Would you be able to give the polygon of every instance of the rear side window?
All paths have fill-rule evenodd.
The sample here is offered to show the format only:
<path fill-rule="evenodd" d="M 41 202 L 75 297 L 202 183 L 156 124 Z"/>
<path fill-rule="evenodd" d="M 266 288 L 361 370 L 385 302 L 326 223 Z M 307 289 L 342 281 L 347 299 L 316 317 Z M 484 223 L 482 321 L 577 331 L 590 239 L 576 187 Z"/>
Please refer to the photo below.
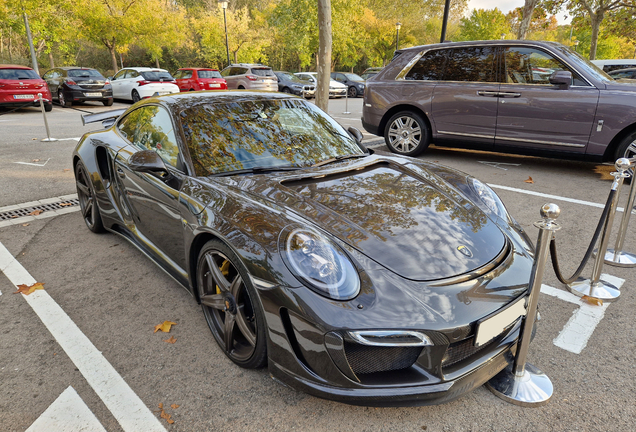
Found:
<path fill-rule="evenodd" d="M 0 79 L 9 80 L 18 80 L 37 79 L 41 79 L 33 70 L 27 69 L 0 69 Z"/>
<path fill-rule="evenodd" d="M 266 77 L 275 77 L 275 75 L 271 69 L 269 68 L 252 68 L 252 73 L 257 76 Z"/>
<path fill-rule="evenodd" d="M 444 81 L 450 81 L 489 82 L 496 82 L 495 66 L 496 62 L 495 48 L 491 47 L 467 47 L 465 48 L 458 48 L 452 49 L 448 59 L 444 75 Z"/>
<path fill-rule="evenodd" d="M 198 77 L 201 78 L 221 78 L 221 74 L 217 71 L 209 70 L 199 70 L 198 73 Z"/>
<path fill-rule="evenodd" d="M 446 63 L 446 59 L 448 50 L 437 50 L 435 51 L 430 51 L 424 54 L 420 59 L 411 69 L 405 77 L 406 80 L 439 80 L 443 79 L 444 70 Z"/>

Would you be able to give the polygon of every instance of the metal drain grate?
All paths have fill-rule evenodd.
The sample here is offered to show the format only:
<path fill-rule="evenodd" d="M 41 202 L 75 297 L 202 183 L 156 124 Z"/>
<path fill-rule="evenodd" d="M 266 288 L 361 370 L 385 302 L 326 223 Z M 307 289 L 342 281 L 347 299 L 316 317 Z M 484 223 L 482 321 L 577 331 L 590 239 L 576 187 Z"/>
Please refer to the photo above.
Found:
<path fill-rule="evenodd" d="M 43 212 L 55 210 L 59 210 L 67 207 L 71 207 L 79 205 L 79 199 L 70 199 L 67 200 L 46 204 L 39 205 L 17 209 L 0 213 L 0 221 L 4 221 L 21 217 L 28 216 L 33 212 L 37 210 L 41 210 Z"/>

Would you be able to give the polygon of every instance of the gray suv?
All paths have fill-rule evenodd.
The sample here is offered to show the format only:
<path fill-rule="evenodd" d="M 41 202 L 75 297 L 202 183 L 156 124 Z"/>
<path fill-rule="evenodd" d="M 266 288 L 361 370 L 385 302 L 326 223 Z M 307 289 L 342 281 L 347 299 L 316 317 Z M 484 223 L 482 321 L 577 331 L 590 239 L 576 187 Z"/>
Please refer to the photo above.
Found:
<path fill-rule="evenodd" d="M 248 89 L 253 90 L 278 91 L 278 80 L 271 68 L 260 64 L 242 64 L 232 64 L 221 71 L 221 75 L 227 82 L 228 89 Z"/>
<path fill-rule="evenodd" d="M 448 43 L 415 47 L 397 51 L 391 63 L 366 85 L 361 123 L 368 132 L 384 137 L 389 150 L 403 155 L 414 156 L 424 151 L 430 143 L 502 152 L 590 160 L 611 160 L 636 153 L 636 85 L 617 82 L 576 53 L 560 44 L 549 42 L 499 40 L 491 41 Z"/>

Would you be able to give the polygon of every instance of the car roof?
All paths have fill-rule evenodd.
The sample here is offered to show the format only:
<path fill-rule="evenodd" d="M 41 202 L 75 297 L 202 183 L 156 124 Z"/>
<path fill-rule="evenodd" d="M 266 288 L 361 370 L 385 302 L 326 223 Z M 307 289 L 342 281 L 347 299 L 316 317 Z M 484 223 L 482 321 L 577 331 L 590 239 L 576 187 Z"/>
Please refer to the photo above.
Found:
<path fill-rule="evenodd" d="M 18 65 L 10 64 L 0 64 L 0 69 L 18 69 L 29 70 L 33 70 L 33 69 L 27 66 Z"/>
<path fill-rule="evenodd" d="M 222 90 L 211 92 L 207 91 L 195 92 L 184 92 L 152 97 L 144 100 L 147 103 L 155 103 L 159 102 L 165 105 L 174 112 L 179 112 L 187 108 L 207 103 L 224 103 L 262 100 L 301 99 L 296 96 L 287 94 L 267 91 Z"/>
<path fill-rule="evenodd" d="M 203 70 L 218 71 L 218 69 L 202 67 L 183 67 L 185 68 L 180 68 L 177 70 L 191 70 L 196 71 Z"/>
<path fill-rule="evenodd" d="M 58 67 L 53 69 L 72 70 L 95 70 L 97 69 L 87 67 L 73 66 L 67 66 L 63 67 Z"/>
<path fill-rule="evenodd" d="M 558 42 L 527 40 L 512 40 L 504 39 L 502 40 L 481 40 L 473 41 L 451 42 L 446 42 L 427 45 L 421 45 L 402 49 L 395 51 L 396 55 L 404 52 L 419 51 L 426 49 L 451 48 L 465 46 L 473 46 L 477 45 L 482 46 L 496 46 L 519 45 L 552 47 L 557 46 L 564 46 Z"/>
<path fill-rule="evenodd" d="M 142 67 L 126 67 L 119 70 L 127 69 L 125 70 L 134 70 L 138 72 L 154 71 L 169 72 L 165 69 L 158 68 Z"/>

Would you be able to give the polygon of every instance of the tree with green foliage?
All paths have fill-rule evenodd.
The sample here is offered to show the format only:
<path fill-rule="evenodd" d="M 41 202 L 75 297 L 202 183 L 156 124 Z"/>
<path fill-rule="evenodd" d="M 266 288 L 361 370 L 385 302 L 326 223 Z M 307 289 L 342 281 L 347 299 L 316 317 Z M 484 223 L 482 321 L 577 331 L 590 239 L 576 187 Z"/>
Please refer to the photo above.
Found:
<path fill-rule="evenodd" d="M 469 17 L 461 20 L 459 35 L 461 40 L 490 40 L 499 39 L 504 35 L 508 34 L 511 30 L 510 24 L 503 13 L 497 8 L 491 10 L 479 9 L 474 9 Z"/>

